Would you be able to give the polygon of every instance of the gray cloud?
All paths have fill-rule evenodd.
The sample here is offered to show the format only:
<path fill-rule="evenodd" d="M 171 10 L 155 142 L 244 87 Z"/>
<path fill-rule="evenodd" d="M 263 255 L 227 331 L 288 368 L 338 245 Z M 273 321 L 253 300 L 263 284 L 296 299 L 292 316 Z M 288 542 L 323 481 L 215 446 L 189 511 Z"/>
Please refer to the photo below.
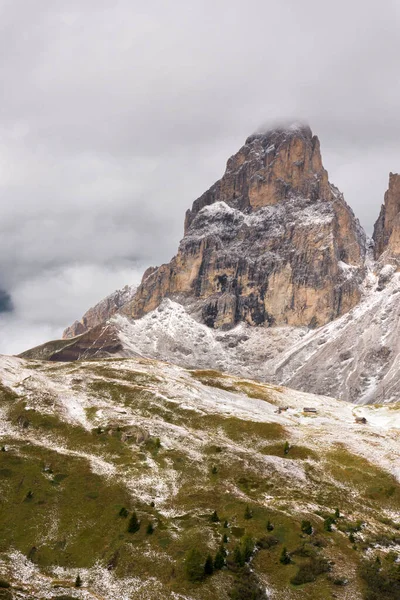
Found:
<path fill-rule="evenodd" d="M 40 0 L 34 3 L 2 0 L 0 6 L 0 274 L 2 285 L 12 296 L 15 311 L 0 318 L 0 352 L 16 352 L 57 334 L 94 302 L 115 288 L 138 279 L 141 268 L 171 259 L 182 233 L 184 210 L 223 173 L 226 160 L 261 123 L 291 118 L 306 120 L 321 139 L 324 163 L 334 181 L 370 233 L 386 189 L 389 171 L 400 170 L 400 80 L 398 72 L 400 9 L 397 1 L 386 0 L 382 6 L 372 1 L 342 0 L 329 4 L 308 0 L 294 2 L 205 0 L 201 3 L 122 0 Z"/>

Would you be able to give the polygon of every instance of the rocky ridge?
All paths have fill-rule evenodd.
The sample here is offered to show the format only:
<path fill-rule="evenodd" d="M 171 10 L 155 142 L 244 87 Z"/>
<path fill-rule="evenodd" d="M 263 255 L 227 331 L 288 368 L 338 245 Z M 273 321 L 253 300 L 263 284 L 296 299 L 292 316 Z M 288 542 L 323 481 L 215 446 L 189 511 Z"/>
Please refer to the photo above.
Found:
<path fill-rule="evenodd" d="M 63 338 L 66 339 L 74 337 L 82 334 L 103 322 L 113 315 L 123 306 L 133 299 L 137 286 L 127 285 L 123 289 L 117 290 L 99 302 L 88 310 L 79 321 L 75 321 L 72 325 L 65 329 L 63 333 Z"/>

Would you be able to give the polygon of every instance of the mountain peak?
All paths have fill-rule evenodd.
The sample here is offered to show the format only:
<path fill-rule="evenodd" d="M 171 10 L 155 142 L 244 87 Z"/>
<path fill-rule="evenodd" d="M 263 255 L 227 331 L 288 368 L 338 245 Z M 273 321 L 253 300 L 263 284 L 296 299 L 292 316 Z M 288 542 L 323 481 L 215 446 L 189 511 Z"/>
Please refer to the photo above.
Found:
<path fill-rule="evenodd" d="M 390 172 L 389 177 L 389 185 L 384 197 L 384 204 L 382 205 L 379 217 L 374 227 L 373 237 L 375 244 L 375 258 L 378 260 L 385 251 L 389 258 L 400 258 L 400 174 Z"/>
<path fill-rule="evenodd" d="M 308 124 L 298 121 L 287 123 L 279 123 L 273 127 L 269 126 L 261 126 L 251 135 L 246 140 L 246 144 L 251 143 L 256 139 L 284 138 L 291 137 L 300 137 L 306 139 L 312 139 L 313 135 L 311 128 Z"/>
<path fill-rule="evenodd" d="M 193 203 L 192 208 L 186 212 L 185 233 L 200 210 L 208 205 L 221 201 L 244 212 L 255 211 L 263 207 L 277 204 L 294 197 L 308 198 L 313 201 L 332 199 L 332 192 L 327 173 L 323 167 L 319 141 L 308 125 L 296 123 L 286 126 L 280 126 L 270 129 L 261 129 L 249 136 L 239 151 L 228 159 L 225 174 L 212 187 Z"/>

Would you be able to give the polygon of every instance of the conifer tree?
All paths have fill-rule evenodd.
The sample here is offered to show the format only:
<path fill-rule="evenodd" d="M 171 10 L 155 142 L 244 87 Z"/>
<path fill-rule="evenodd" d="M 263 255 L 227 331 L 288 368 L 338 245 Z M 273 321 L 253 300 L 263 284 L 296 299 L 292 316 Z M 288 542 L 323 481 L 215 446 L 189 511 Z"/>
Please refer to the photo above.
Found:
<path fill-rule="evenodd" d="M 234 550 L 234 554 L 233 557 L 234 561 L 238 566 L 242 567 L 245 565 L 245 561 L 240 547 L 239 545 L 236 545 Z"/>
<path fill-rule="evenodd" d="M 312 531 L 312 526 L 310 521 L 306 520 L 303 520 L 301 524 L 301 531 L 306 534 L 311 535 L 313 530 Z"/>
<path fill-rule="evenodd" d="M 273 531 L 274 527 L 274 525 L 270 522 L 272 521 L 268 520 L 266 526 L 267 531 Z"/>
<path fill-rule="evenodd" d="M 187 553 L 184 566 L 187 579 L 192 582 L 199 581 L 203 578 L 204 574 L 204 568 L 202 556 L 197 548 L 193 548 Z"/>
<path fill-rule="evenodd" d="M 214 565 L 213 565 L 215 570 L 220 570 L 224 567 L 225 563 L 225 559 L 224 555 L 221 551 L 220 548 L 216 553 L 214 561 Z"/>
<path fill-rule="evenodd" d="M 291 561 L 291 560 L 286 547 L 283 547 L 280 557 L 280 563 L 286 565 L 290 563 Z"/>
<path fill-rule="evenodd" d="M 290 447 L 289 443 L 287 440 L 284 445 L 284 455 L 287 455 L 289 453 Z"/>
<path fill-rule="evenodd" d="M 211 522 L 216 523 L 220 521 L 216 510 L 215 509 L 210 518 Z"/>
<path fill-rule="evenodd" d="M 80 588 L 82 585 L 82 581 L 80 575 L 78 574 L 75 581 L 75 586 L 76 588 Z"/>
<path fill-rule="evenodd" d="M 209 576 L 213 574 L 214 569 L 214 565 L 213 560 L 210 554 L 209 554 L 206 559 L 204 566 L 204 574 L 207 576 Z"/>
<path fill-rule="evenodd" d="M 129 533 L 136 533 L 140 528 L 140 523 L 137 517 L 137 515 L 135 511 L 134 511 L 129 521 L 128 530 Z"/>

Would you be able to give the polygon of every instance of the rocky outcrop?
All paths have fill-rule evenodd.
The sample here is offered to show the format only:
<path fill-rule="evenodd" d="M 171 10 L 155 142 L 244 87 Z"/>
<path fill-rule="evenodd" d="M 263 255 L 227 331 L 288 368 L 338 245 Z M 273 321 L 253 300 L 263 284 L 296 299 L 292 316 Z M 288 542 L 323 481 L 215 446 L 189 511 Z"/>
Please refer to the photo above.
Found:
<path fill-rule="evenodd" d="M 327 173 L 322 164 L 319 141 L 305 125 L 253 134 L 239 152 L 229 159 L 224 176 L 196 201 L 186 215 L 184 236 L 177 254 L 170 263 L 147 272 L 133 299 L 123 307 L 122 313 L 137 319 L 158 306 L 164 297 L 168 297 L 182 303 L 203 322 L 213 328 L 229 328 L 242 321 L 254 325 L 289 325 L 318 327 L 350 310 L 360 300 L 360 284 L 364 274 L 365 235 L 353 213 L 338 190 L 329 183 Z"/>
<path fill-rule="evenodd" d="M 102 323 L 113 315 L 124 305 L 132 299 L 138 286 L 130 286 L 126 285 L 125 287 L 112 293 L 86 312 L 80 321 L 76 321 L 63 332 L 63 339 L 71 338 L 80 335 Z"/>
<path fill-rule="evenodd" d="M 378 220 L 375 224 L 373 236 L 375 247 L 375 259 L 378 260 L 385 252 L 388 259 L 392 258 L 397 259 L 400 257 L 400 174 L 389 173 L 389 187 L 384 196 L 384 200 Z"/>

